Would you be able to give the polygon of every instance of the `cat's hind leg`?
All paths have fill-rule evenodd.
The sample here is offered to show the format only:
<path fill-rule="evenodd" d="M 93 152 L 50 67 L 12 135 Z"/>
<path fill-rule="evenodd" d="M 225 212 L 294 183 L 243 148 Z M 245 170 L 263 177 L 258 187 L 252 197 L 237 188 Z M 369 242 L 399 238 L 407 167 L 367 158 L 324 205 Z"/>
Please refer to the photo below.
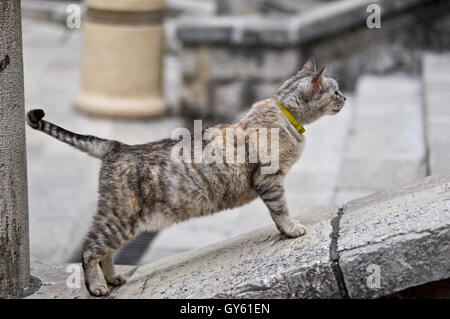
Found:
<path fill-rule="evenodd" d="M 117 275 L 114 270 L 113 257 L 114 252 L 124 244 L 136 237 L 128 232 L 126 237 L 119 231 L 112 221 L 107 221 L 100 223 L 101 218 L 97 215 L 83 245 L 82 260 L 86 286 L 89 291 L 95 296 L 105 296 L 109 294 L 108 283 L 115 286 L 125 283 L 125 278 L 121 275 Z"/>
<path fill-rule="evenodd" d="M 104 296 L 109 294 L 109 289 L 107 283 L 115 285 L 119 284 L 124 281 L 122 277 L 116 275 L 114 271 L 113 259 L 112 257 L 115 251 L 125 243 L 136 237 L 129 231 L 130 225 L 126 222 L 119 218 L 117 210 L 113 210 L 105 211 L 104 206 L 100 199 L 98 212 L 85 239 L 82 249 L 82 260 L 85 278 L 86 287 L 94 296 Z"/>
<path fill-rule="evenodd" d="M 84 273 L 85 283 L 87 288 L 92 295 L 97 296 L 105 296 L 109 294 L 109 289 L 106 282 L 102 272 L 99 266 L 99 258 L 96 258 L 90 255 L 88 250 L 83 249 L 82 254 L 82 264 Z"/>
<path fill-rule="evenodd" d="M 99 196 L 97 213 L 94 217 L 93 222 L 83 245 L 83 267 L 85 275 L 86 286 L 91 293 L 96 296 L 104 296 L 109 294 L 109 289 L 107 283 L 116 286 L 125 283 L 124 276 L 115 274 L 113 259 L 113 255 L 115 251 L 138 236 L 145 229 L 140 226 L 144 223 L 145 217 L 137 192 L 127 185 L 119 185 L 115 187 L 111 187 L 109 183 L 101 182 L 99 189 Z M 108 181 L 105 177 L 102 181 Z"/>
<path fill-rule="evenodd" d="M 114 264 L 113 253 L 109 254 L 104 258 L 100 261 L 100 266 L 102 271 L 105 278 L 108 283 L 114 286 L 119 286 L 125 283 L 126 281 L 124 276 L 120 274 L 116 275 L 114 268 Z"/>
<path fill-rule="evenodd" d="M 115 286 L 125 283 L 125 278 L 121 275 L 117 275 L 114 270 L 113 257 L 114 252 L 122 246 L 136 237 L 140 232 L 132 227 L 135 221 L 130 222 L 126 215 L 120 215 L 118 207 L 106 213 L 104 209 L 99 209 L 98 214 L 94 217 L 94 221 L 83 245 L 82 259 L 86 285 L 89 291 L 96 296 L 104 296 L 109 294 L 109 289 L 107 283 L 111 284 Z M 102 206 L 100 201 L 100 207 Z"/>

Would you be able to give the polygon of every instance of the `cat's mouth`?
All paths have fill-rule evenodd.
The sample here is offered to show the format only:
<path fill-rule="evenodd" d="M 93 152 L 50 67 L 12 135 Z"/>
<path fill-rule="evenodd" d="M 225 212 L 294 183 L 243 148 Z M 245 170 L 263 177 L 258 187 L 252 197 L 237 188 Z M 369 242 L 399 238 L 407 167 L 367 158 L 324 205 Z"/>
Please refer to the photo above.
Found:
<path fill-rule="evenodd" d="M 333 112 L 336 113 L 341 112 L 339 111 L 343 108 L 344 104 L 345 103 L 340 103 L 338 104 L 336 109 L 332 109 Z"/>

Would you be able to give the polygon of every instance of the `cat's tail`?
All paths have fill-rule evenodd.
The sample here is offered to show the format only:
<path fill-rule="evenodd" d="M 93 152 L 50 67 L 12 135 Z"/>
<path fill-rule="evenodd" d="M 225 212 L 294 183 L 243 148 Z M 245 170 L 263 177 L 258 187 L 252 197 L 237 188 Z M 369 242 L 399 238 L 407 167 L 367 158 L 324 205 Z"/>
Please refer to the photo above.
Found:
<path fill-rule="evenodd" d="M 71 132 L 47 121 L 43 120 L 45 114 L 42 109 L 34 109 L 27 113 L 27 124 L 34 129 L 39 130 L 55 138 L 80 150 L 83 151 L 96 158 L 101 158 L 112 150 L 111 149 L 116 141 L 112 141 L 89 135 L 82 135 Z"/>

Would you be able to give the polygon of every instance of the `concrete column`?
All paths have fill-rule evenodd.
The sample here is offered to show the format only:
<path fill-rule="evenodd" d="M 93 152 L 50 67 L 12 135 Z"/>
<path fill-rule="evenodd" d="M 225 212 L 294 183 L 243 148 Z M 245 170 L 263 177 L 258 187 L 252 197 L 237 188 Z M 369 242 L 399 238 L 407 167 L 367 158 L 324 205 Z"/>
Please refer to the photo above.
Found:
<path fill-rule="evenodd" d="M 26 159 L 24 109 L 23 65 L 22 58 L 21 17 L 20 0 L 0 1 L 0 297 L 20 296 L 28 285 L 30 280 L 29 247 L 28 212 Z"/>
<path fill-rule="evenodd" d="M 163 28 L 162 23 L 164 0 L 84 0 L 87 7 L 86 17 L 83 22 L 84 36 L 84 45 L 82 57 L 82 78 L 81 91 L 77 97 L 75 104 L 78 109 L 95 115 L 118 117 L 145 117 L 161 115 L 166 112 L 168 108 L 161 91 L 161 84 L 163 41 Z"/>

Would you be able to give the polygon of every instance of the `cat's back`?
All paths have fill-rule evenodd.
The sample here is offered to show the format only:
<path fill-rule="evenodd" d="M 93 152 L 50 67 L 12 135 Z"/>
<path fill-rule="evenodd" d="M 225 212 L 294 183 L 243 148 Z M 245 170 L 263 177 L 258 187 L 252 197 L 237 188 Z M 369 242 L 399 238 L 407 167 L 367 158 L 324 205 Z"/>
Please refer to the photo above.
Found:
<path fill-rule="evenodd" d="M 252 168 L 246 163 L 203 163 L 176 161 L 172 159 L 172 149 L 179 141 L 167 139 L 149 143 L 123 147 L 120 151 L 104 160 L 100 179 L 104 181 L 103 185 L 114 185 L 119 196 L 140 196 L 144 205 L 153 210 L 163 211 L 165 215 L 172 216 L 175 222 L 185 220 L 192 217 L 208 215 L 218 211 L 242 205 L 257 197 L 251 186 Z"/>

